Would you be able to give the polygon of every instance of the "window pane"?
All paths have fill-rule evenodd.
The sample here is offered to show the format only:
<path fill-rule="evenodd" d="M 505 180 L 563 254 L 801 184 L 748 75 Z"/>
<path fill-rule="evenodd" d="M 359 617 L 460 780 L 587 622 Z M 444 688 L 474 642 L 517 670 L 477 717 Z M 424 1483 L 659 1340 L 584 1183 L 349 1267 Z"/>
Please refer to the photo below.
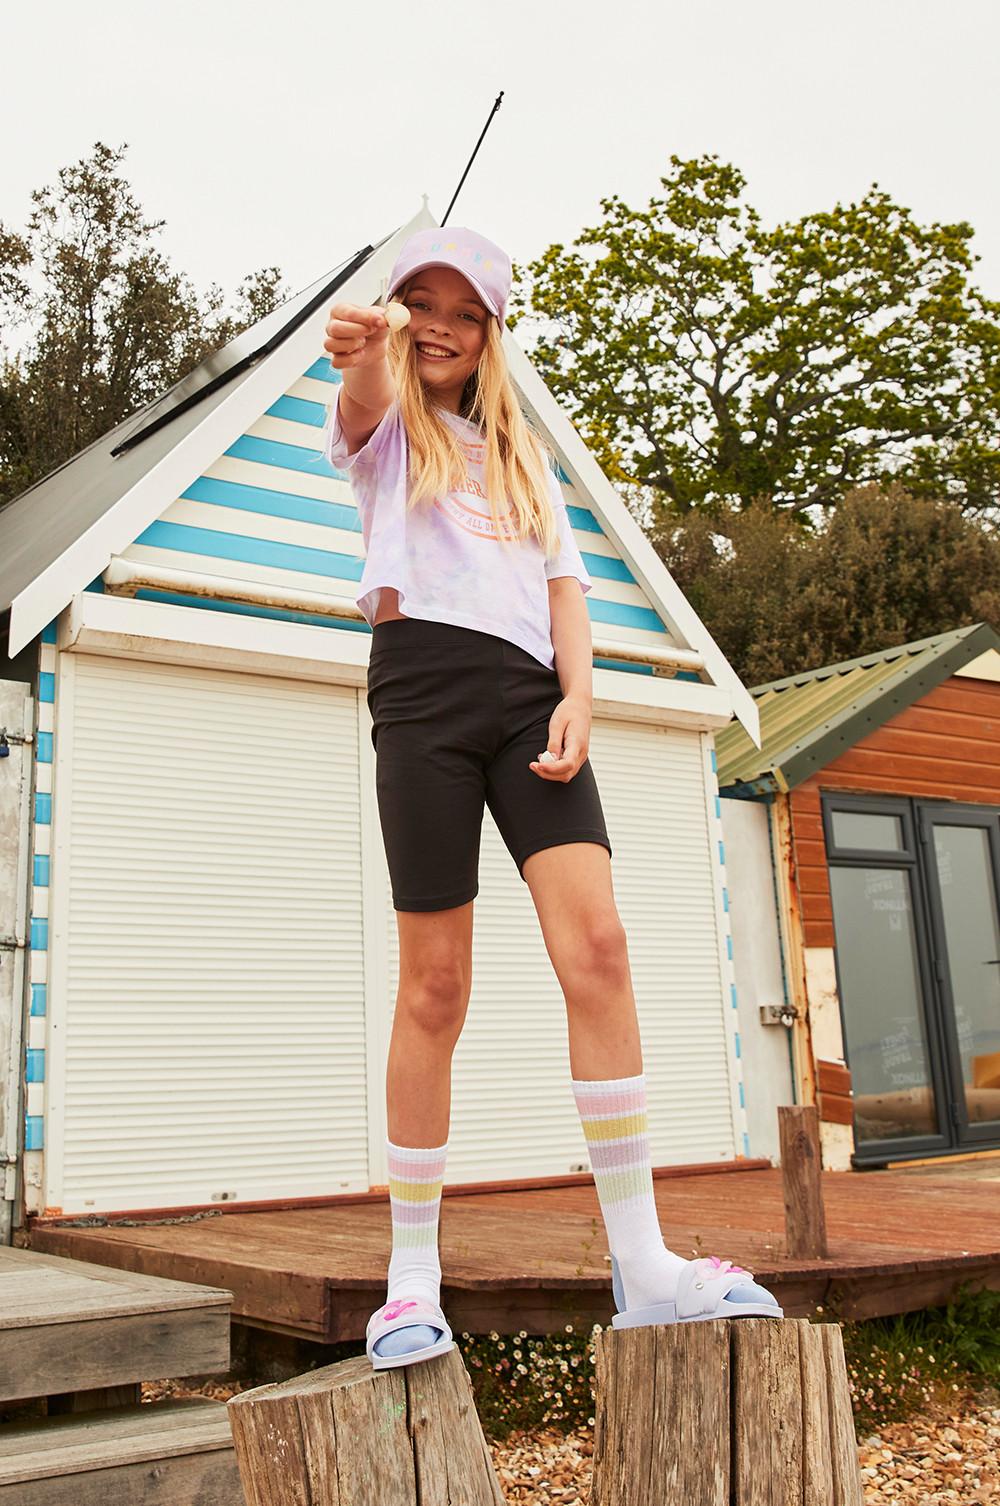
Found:
<path fill-rule="evenodd" d="M 990 855 L 988 831 L 983 827 L 934 825 L 934 847 L 944 920 L 945 935 L 968 1118 L 971 1124 L 1000 1120 L 1000 923 Z"/>
<path fill-rule="evenodd" d="M 908 871 L 834 866 L 829 871 L 835 923 L 837 955 L 854 1099 L 856 1141 L 860 1149 L 864 1141 L 925 1136 L 938 1132 L 938 1117 L 929 1067 L 909 875 Z"/>
<path fill-rule="evenodd" d="M 832 826 L 835 845 L 840 848 L 868 851 L 898 852 L 904 849 L 901 818 L 899 816 L 862 811 L 834 810 L 832 814 Z"/>

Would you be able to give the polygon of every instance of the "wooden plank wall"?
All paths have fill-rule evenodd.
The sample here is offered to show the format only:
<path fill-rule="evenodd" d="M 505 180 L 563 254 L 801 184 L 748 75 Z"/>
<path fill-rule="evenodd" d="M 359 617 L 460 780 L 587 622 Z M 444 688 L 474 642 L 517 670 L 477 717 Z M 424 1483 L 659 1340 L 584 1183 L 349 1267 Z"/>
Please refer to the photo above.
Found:
<path fill-rule="evenodd" d="M 833 947 L 834 941 L 831 902 L 821 816 L 820 791 L 833 789 L 865 793 L 881 793 L 982 804 L 1000 804 L 1000 683 L 954 675 L 793 790 L 790 797 L 795 864 L 794 880 L 800 896 L 804 943 L 808 947 Z"/>
<path fill-rule="evenodd" d="M 844 1063 L 820 1059 L 816 1061 L 819 1117 L 822 1121 L 849 1125 L 853 1125 L 853 1113 L 851 1075 Z"/>

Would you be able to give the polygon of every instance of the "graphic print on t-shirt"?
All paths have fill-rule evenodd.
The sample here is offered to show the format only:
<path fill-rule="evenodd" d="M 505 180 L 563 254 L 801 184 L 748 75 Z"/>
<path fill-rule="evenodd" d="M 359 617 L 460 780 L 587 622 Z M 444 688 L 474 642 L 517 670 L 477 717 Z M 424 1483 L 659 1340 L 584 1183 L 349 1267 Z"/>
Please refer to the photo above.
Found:
<path fill-rule="evenodd" d="M 553 559 L 546 560 L 536 538 L 525 539 L 525 547 L 508 547 L 507 540 L 513 519 L 502 515 L 494 526 L 490 503 L 501 504 L 501 496 L 487 498 L 484 435 L 468 421 L 443 409 L 441 415 L 462 445 L 458 477 L 432 505 L 410 508 L 407 436 L 398 399 L 390 406 L 370 440 L 355 453 L 349 452 L 340 422 L 338 397 L 334 402 L 324 455 L 332 467 L 348 471 L 361 525 L 366 558 L 355 599 L 367 623 L 373 627 L 383 589 L 397 590 L 402 614 L 479 629 L 517 644 L 550 670 L 555 665 L 547 580 L 573 575 L 585 593 L 593 586 L 573 534 L 555 470 L 546 465 L 545 483 L 558 525 L 560 549 Z M 475 539 L 487 539 L 505 547 L 480 548 Z"/>
<path fill-rule="evenodd" d="M 483 482 L 483 445 L 462 443 L 461 447 L 465 455 L 468 468 L 458 485 L 450 490 L 443 498 L 435 497 L 434 506 L 445 516 L 473 535 L 500 542 L 492 515 L 488 510 L 488 499 Z M 503 523 L 503 537 L 513 542 L 517 536 L 512 524 Z M 485 512 L 476 502 L 486 506 Z"/>

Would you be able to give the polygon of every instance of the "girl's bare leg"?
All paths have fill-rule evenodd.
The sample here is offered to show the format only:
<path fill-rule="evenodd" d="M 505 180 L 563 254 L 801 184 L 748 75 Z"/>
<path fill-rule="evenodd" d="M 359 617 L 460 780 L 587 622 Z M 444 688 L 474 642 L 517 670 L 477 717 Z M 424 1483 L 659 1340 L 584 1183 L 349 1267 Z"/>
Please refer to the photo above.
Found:
<path fill-rule="evenodd" d="M 389 1300 L 415 1296 L 439 1303 L 441 1274 L 438 1247 L 438 1224 L 449 1127 L 452 1055 L 466 1016 L 471 989 L 471 952 L 473 900 L 462 906 L 431 912 L 396 911 L 400 950 L 399 981 L 387 1067 L 386 1084 L 390 1195 L 393 1224 L 393 1248 L 388 1271 Z M 384 1357 L 415 1353 L 443 1341 L 443 1329 L 417 1321 L 391 1331 L 376 1342 L 376 1352 Z"/>
<path fill-rule="evenodd" d="M 388 1139 L 399 1145 L 418 1147 L 442 1146 L 448 1138 L 450 1115 L 451 1059 L 466 1017 L 471 990 L 473 900 L 462 906 L 432 912 L 396 911 L 400 953 L 399 982 L 387 1065 L 386 1088 Z"/>
<path fill-rule="evenodd" d="M 612 888 L 610 854 L 596 842 L 565 843 L 533 853 L 525 862 L 523 871 L 537 911 L 547 951 L 564 993 L 567 1008 L 571 1073 L 575 1079 L 609 1079 L 637 1075 L 643 1071 L 641 1044 L 624 928 L 617 911 Z"/>
<path fill-rule="evenodd" d="M 677 1297 L 681 1273 L 690 1262 L 664 1245 L 656 1207 L 650 1161 L 644 1070 L 624 932 L 613 898 L 609 853 L 599 843 L 561 844 L 529 856 L 524 867 L 548 951 L 566 998 L 574 1092 L 588 1142 L 599 1201 L 617 1267 L 616 1300 L 620 1306 L 662 1314 Z M 771 1293 L 750 1279 L 750 1273 L 736 1267 L 719 1299 L 721 1316 L 727 1301 L 735 1304 L 734 1313 L 781 1317 L 782 1313 Z M 618 1132 L 609 1138 L 606 1130 L 620 1116 Z"/>

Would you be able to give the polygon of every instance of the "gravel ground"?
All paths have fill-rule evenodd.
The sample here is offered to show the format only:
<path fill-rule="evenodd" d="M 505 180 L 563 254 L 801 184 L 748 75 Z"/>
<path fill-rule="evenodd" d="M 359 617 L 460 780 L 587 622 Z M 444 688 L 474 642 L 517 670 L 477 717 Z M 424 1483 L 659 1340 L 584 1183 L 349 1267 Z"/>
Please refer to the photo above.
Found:
<path fill-rule="evenodd" d="M 567 1434 L 551 1431 L 512 1435 L 501 1444 L 493 1443 L 489 1445 L 507 1506 L 555 1506 L 587 1506 L 590 1497 L 593 1445 L 593 1430 L 588 1428 L 583 1432 Z"/>
<path fill-rule="evenodd" d="M 920 1502 L 922 1506 L 942 1506 L 946 1503 L 1000 1503 L 1000 1395 L 991 1390 L 980 1395 L 933 1408 L 930 1414 L 882 1428 L 879 1433 L 862 1439 L 859 1449 L 866 1506 L 888 1506 Z"/>
<path fill-rule="evenodd" d="M 968 1394 L 932 1404 L 925 1412 L 906 1422 L 889 1425 L 860 1441 L 859 1452 L 867 1506 L 1000 1506 L 1000 1394 L 989 1388 L 977 1396 Z M 587 1506 L 590 1492 L 594 1430 L 588 1429 L 566 1435 L 553 1429 L 512 1435 L 505 1442 L 488 1444 L 508 1506 Z M 241 1389 L 240 1385 L 219 1383 L 189 1388 L 178 1382 L 143 1383 L 143 1401 L 152 1401 L 167 1396 L 205 1395 L 224 1401 Z"/>
<path fill-rule="evenodd" d="M 950 1506 L 955 1502 L 965 1506 L 1000 1506 L 1000 1395 L 988 1392 L 983 1397 L 936 1405 L 916 1419 L 884 1427 L 879 1433 L 865 1438 L 859 1447 L 866 1506 Z M 490 1446 L 506 1500 L 512 1506 L 588 1506 L 593 1445 L 592 1430 L 564 1437 L 553 1433 L 513 1436 L 503 1444 Z"/>

